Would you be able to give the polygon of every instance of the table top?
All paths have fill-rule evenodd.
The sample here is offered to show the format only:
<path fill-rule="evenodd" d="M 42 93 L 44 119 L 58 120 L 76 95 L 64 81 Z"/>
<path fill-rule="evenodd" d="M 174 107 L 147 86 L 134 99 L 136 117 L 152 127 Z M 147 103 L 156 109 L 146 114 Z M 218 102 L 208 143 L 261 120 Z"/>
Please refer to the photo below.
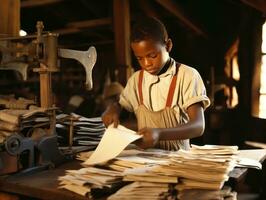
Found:
<path fill-rule="evenodd" d="M 23 176 L 11 177 L 13 176 L 4 176 L 0 177 L 0 191 L 8 192 L 42 199 L 48 199 L 55 200 L 53 199 L 76 200 L 84 200 L 89 198 L 87 198 L 67 190 L 58 188 L 58 177 L 64 175 L 66 169 L 77 169 L 81 168 L 80 161 L 73 160 L 68 162 L 67 162 L 54 169 L 46 170 Z M 258 161 L 263 162 L 266 158 L 266 149 L 253 149 L 251 150 L 240 150 L 240 154 L 251 159 L 254 159 Z M 241 177 L 247 170 L 247 168 L 235 168 L 229 177 L 237 179 Z"/>
<path fill-rule="evenodd" d="M 45 170 L 30 174 L 20 176 L 12 177 L 12 175 L 8 176 L 2 176 L 0 179 L 0 190 L 6 192 L 14 193 L 27 196 L 43 199 L 50 199 L 78 200 L 82 200 L 89 199 L 82 196 L 67 190 L 58 188 L 59 184 L 58 177 L 64 175 L 66 169 L 77 169 L 81 168 L 80 162 L 75 160 L 64 163 L 55 169 Z"/>
<path fill-rule="evenodd" d="M 259 163 L 263 163 L 265 161 L 266 157 L 266 149 L 249 149 L 247 150 L 240 150 L 239 152 L 239 156 L 255 160 L 261 162 Z M 249 168 L 238 168 L 238 167 L 231 171 L 229 175 L 231 179 L 232 178 L 236 180 L 239 180 L 243 178 L 246 173 L 248 169 Z"/>

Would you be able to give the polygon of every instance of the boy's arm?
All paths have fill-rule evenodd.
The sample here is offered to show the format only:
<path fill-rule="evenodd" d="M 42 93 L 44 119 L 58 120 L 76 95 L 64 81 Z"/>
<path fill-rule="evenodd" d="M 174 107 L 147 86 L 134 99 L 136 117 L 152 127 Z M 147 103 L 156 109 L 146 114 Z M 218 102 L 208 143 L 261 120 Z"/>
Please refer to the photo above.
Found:
<path fill-rule="evenodd" d="M 188 139 L 201 136 L 203 134 L 205 127 L 204 111 L 202 106 L 201 103 L 195 103 L 188 107 L 187 111 L 189 118 L 189 122 L 185 124 L 181 124 L 176 127 L 172 128 L 158 129 L 160 140 L 176 140 L 176 139 L 180 140 L 184 139 Z"/>
<path fill-rule="evenodd" d="M 135 144 L 145 149 L 146 148 L 154 147 L 158 142 L 160 140 L 177 140 L 188 139 L 201 136 L 203 134 L 205 127 L 204 111 L 201 103 L 195 103 L 188 107 L 187 111 L 189 116 L 190 120 L 189 122 L 185 124 L 181 124 L 176 127 L 170 128 L 144 128 L 138 131 L 138 134 L 144 135 L 142 139 L 135 142 Z"/>
<path fill-rule="evenodd" d="M 110 124 L 114 123 L 114 127 L 116 128 L 118 126 L 119 122 L 120 113 L 122 109 L 120 105 L 117 101 L 115 101 L 111 103 L 106 109 L 103 113 L 101 117 L 102 117 L 103 122 L 107 128 Z"/>

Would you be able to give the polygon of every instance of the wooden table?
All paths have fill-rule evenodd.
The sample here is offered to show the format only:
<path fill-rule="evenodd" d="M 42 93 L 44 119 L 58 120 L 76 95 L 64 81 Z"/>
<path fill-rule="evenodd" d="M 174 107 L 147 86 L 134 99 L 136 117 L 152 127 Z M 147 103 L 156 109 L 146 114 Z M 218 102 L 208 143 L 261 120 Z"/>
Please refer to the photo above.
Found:
<path fill-rule="evenodd" d="M 266 149 L 253 149 L 249 150 L 240 150 L 240 156 L 255 160 L 261 162 L 259 163 L 263 163 L 265 161 L 266 157 Z M 243 179 L 248 170 L 248 168 L 240 168 L 236 167 L 233 171 L 230 172 L 229 176 L 237 181 L 239 181 Z"/>
<path fill-rule="evenodd" d="M 81 168 L 80 162 L 75 160 L 63 164 L 60 166 L 54 169 L 41 171 L 33 174 L 28 174 L 24 176 L 20 176 L 12 178 L 12 176 L 4 176 L 0 178 L 0 191 L 18 194 L 41 199 L 58 200 L 82 200 L 89 199 L 82 196 L 67 190 L 58 188 L 58 177 L 64 175 L 66 169 L 77 169 Z"/>
<path fill-rule="evenodd" d="M 10 176 L 0 177 L 0 191 L 18 194 L 41 199 L 54 200 L 56 199 L 61 200 L 82 200 L 89 199 L 82 196 L 66 190 L 58 188 L 58 180 L 57 182 L 58 177 L 64 175 L 66 169 L 77 169 L 81 168 L 80 162 L 75 160 L 74 160 L 61 165 L 57 168 L 43 171 L 29 175 L 25 176 L 17 177 L 9 180 Z M 266 150 L 243 150 L 239 152 L 246 155 L 249 159 L 250 158 L 263 162 L 266 158 Z M 235 168 L 230 175 L 233 179 L 240 179 L 247 172 L 247 168 Z"/>

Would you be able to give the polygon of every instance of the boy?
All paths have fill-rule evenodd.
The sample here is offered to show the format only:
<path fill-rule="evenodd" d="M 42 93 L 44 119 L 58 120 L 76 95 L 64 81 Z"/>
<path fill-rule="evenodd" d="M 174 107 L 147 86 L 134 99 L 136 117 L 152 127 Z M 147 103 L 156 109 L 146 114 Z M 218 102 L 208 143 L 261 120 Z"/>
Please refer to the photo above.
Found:
<path fill-rule="evenodd" d="M 108 107 L 102 116 L 103 121 L 106 126 L 114 123 L 115 128 L 119 122 L 119 114 L 122 108 L 135 113 L 138 124 L 138 133 L 144 136 L 139 140 L 135 143 L 142 148 L 148 148 L 155 147 L 168 150 L 189 149 L 189 139 L 202 135 L 205 127 L 204 110 L 209 106 L 210 102 L 206 94 L 206 90 L 203 82 L 199 74 L 195 69 L 179 63 L 172 59 L 169 55 L 173 45 L 171 39 L 169 38 L 165 27 L 158 19 L 147 17 L 136 24 L 133 28 L 131 34 L 131 47 L 142 69 L 133 74 L 128 81 L 126 86 L 120 96 L 119 102 L 115 102 Z"/>

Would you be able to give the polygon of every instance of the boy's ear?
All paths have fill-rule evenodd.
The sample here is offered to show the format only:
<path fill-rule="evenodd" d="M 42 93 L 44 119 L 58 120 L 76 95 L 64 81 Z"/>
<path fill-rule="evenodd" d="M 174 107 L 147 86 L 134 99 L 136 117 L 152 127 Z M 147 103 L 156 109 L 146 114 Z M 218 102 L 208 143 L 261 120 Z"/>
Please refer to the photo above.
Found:
<path fill-rule="evenodd" d="M 170 53 L 173 46 L 173 45 L 172 41 L 169 37 L 166 42 L 166 49 L 168 53 Z"/>

